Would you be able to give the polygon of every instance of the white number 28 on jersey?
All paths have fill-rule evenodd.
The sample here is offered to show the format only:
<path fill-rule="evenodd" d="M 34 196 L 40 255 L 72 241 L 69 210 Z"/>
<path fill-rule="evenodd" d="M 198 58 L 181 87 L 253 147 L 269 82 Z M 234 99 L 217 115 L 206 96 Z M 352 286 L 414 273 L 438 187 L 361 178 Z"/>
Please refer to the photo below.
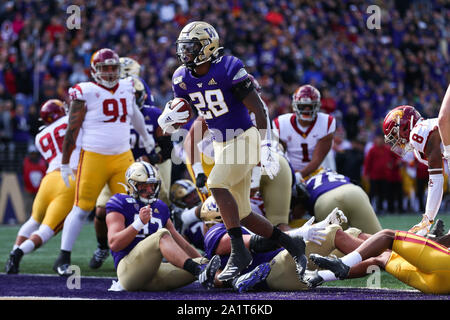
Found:
<path fill-rule="evenodd" d="M 197 109 L 202 116 L 206 119 L 210 119 L 221 116 L 229 111 L 227 104 L 225 103 L 223 94 L 220 89 L 215 89 L 213 90 L 206 90 L 203 96 L 202 92 L 196 92 L 189 94 L 193 104 Z"/>

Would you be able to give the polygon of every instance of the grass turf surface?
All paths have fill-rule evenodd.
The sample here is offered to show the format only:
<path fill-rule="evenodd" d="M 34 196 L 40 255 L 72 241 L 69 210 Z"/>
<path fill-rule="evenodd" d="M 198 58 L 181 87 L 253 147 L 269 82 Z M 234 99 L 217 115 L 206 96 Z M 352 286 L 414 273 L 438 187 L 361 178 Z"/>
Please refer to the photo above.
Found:
<path fill-rule="evenodd" d="M 72 264 L 76 265 L 80 267 L 82 276 L 111 277 L 115 277 L 116 275 L 112 259 L 110 256 L 99 270 L 91 270 L 88 265 L 96 246 L 96 241 L 93 223 L 88 221 L 83 228 L 72 252 Z M 58 255 L 61 237 L 60 233 L 39 249 L 23 257 L 20 267 L 20 273 L 25 274 L 55 274 L 52 269 L 53 264 Z M 421 219 L 419 214 L 393 214 L 379 216 L 380 222 L 383 228 L 407 230 Z M 0 225 L 0 243 L 2 244 L 0 248 L 0 272 L 4 274 L 4 266 L 11 250 L 20 226 L 14 226 Z M 380 284 L 381 288 L 392 289 L 413 289 L 404 284 L 388 273 L 382 271 Z M 325 286 L 354 287 L 367 287 L 367 277 L 359 279 L 348 279 L 348 280 L 326 283 Z M 439 213 L 438 217 L 445 222 L 446 231 L 450 225 L 450 214 Z"/>

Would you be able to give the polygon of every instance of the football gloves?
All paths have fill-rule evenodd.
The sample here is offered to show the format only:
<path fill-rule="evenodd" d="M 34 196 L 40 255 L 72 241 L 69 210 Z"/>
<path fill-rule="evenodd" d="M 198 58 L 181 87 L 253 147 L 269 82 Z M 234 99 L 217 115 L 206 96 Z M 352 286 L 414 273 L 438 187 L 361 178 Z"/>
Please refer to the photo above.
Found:
<path fill-rule="evenodd" d="M 177 111 L 184 105 L 179 103 L 172 109 L 170 108 L 172 100 L 171 100 L 166 103 L 163 113 L 159 117 L 157 121 L 160 126 L 164 132 L 172 133 L 175 131 L 174 124 L 181 123 L 186 120 L 189 116 L 189 111 L 185 111 L 181 112 Z"/>
<path fill-rule="evenodd" d="M 261 166 L 265 171 L 271 180 L 272 179 L 278 174 L 278 173 L 280 165 L 279 164 L 278 159 L 275 155 L 276 151 L 272 149 L 270 142 L 266 140 L 261 143 Z"/>
<path fill-rule="evenodd" d="M 300 236 L 306 241 L 310 241 L 315 243 L 319 245 L 326 239 L 326 234 L 322 232 L 325 228 L 326 227 L 320 227 L 312 224 L 314 223 L 315 217 L 313 216 L 302 226 L 298 228 L 291 232 L 290 231 L 291 236 Z"/>
<path fill-rule="evenodd" d="M 61 164 L 60 166 L 60 170 L 62 178 L 64 182 L 67 187 L 70 187 L 69 177 L 70 178 L 71 176 L 74 181 L 75 179 L 75 177 L 73 171 L 70 166 L 69 164 Z"/>

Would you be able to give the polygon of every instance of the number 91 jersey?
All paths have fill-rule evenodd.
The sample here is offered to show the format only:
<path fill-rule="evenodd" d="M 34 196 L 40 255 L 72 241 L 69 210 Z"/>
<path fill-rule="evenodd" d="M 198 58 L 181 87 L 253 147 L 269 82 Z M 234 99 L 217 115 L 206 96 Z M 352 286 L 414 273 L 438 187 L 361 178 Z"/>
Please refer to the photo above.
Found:
<path fill-rule="evenodd" d="M 414 154 L 418 161 L 428 166 L 428 161 L 425 155 L 424 151 L 426 147 L 427 143 L 429 137 L 432 132 L 438 129 L 438 118 L 432 118 L 430 119 L 422 120 L 416 123 L 416 124 L 413 128 L 410 133 L 410 143 L 414 150 Z M 443 151 L 443 147 L 441 142 L 441 154 Z"/>
<path fill-rule="evenodd" d="M 85 102 L 87 110 L 82 126 L 83 134 L 81 142 L 81 146 L 84 150 L 106 155 L 113 155 L 120 154 L 130 149 L 130 116 L 133 116 L 135 101 L 133 81 L 131 77 L 124 79 L 120 79 L 117 85 L 110 89 L 104 87 L 92 82 L 82 82 L 69 89 L 70 100 L 81 100 Z"/>

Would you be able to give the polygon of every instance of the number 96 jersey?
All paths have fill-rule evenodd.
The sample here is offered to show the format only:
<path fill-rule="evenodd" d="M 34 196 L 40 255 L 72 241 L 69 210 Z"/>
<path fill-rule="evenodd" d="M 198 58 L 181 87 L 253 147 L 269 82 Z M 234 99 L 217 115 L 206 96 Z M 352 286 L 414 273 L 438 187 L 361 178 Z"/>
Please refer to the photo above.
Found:
<path fill-rule="evenodd" d="M 133 81 L 131 77 L 124 79 L 120 79 L 117 85 L 110 89 L 102 86 L 93 82 L 82 82 L 69 89 L 70 100 L 81 100 L 85 102 L 87 110 L 82 126 L 83 134 L 81 142 L 82 149 L 88 151 L 106 155 L 115 155 L 120 154 L 130 149 L 130 116 L 133 116 L 135 101 Z"/>
<path fill-rule="evenodd" d="M 62 156 L 62 146 L 68 123 L 68 116 L 66 115 L 47 126 L 36 135 L 35 142 L 36 147 L 48 164 L 48 168 L 46 173 L 49 173 L 60 167 Z M 70 159 L 70 166 L 73 170 L 77 170 L 80 151 L 80 142 L 82 133 L 80 131 L 76 144 L 76 148 L 73 152 Z"/>
<path fill-rule="evenodd" d="M 414 150 L 414 154 L 418 161 L 428 166 L 428 161 L 425 155 L 424 151 L 426 147 L 428 139 L 430 135 L 433 131 L 438 130 L 438 118 L 432 118 L 430 119 L 422 120 L 416 123 L 416 124 L 413 128 L 410 133 L 410 143 Z M 443 151 L 443 147 L 441 142 L 441 154 Z"/>

